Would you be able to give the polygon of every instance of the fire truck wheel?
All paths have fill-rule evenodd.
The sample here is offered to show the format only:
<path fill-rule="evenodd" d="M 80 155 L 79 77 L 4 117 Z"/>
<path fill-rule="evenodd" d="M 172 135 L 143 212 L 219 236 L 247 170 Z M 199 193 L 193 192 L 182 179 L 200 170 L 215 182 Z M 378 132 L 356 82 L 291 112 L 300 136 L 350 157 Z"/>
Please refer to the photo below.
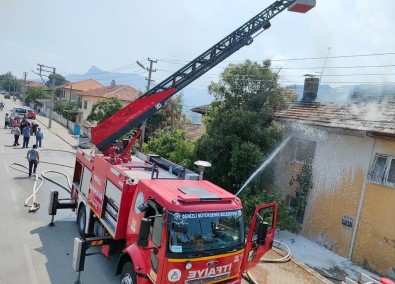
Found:
<path fill-rule="evenodd" d="M 123 266 L 121 275 L 121 284 L 137 284 L 136 275 L 134 268 L 131 262 L 125 262 Z"/>
<path fill-rule="evenodd" d="M 83 205 L 81 205 L 79 211 L 78 210 L 77 222 L 79 234 L 82 238 L 83 237 L 85 236 L 86 220 L 86 213 L 85 206 Z"/>

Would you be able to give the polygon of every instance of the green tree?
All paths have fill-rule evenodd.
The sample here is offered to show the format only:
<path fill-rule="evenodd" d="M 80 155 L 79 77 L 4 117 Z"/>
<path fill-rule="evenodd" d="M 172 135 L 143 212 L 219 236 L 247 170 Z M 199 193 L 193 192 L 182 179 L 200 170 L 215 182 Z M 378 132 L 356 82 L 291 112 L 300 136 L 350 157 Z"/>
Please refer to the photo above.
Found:
<path fill-rule="evenodd" d="M 146 126 L 145 141 L 146 143 L 152 135 L 154 135 L 155 131 L 159 129 L 167 129 L 173 133 L 179 129 L 182 129 L 184 125 L 186 119 L 183 113 L 182 107 L 183 105 L 183 94 L 181 93 L 174 96 L 167 100 L 163 108 L 157 113 L 148 119 Z"/>
<path fill-rule="evenodd" d="M 205 122 L 207 127 L 207 132 L 197 143 L 196 150 L 197 158 L 210 161 L 213 166 L 206 171 L 206 177 L 235 194 L 249 176 L 262 162 L 280 140 L 282 136 L 282 126 L 273 120 L 273 111 L 283 108 L 292 97 L 290 93 L 278 84 L 276 73 L 270 70 L 270 61 L 265 61 L 261 64 L 247 61 L 238 65 L 229 65 L 221 75 L 220 81 L 209 86 L 209 90 L 216 98 L 218 102 L 208 110 L 208 118 Z"/>
<path fill-rule="evenodd" d="M 100 100 L 92 106 L 92 109 L 90 113 L 87 118 L 87 120 L 91 122 L 95 122 L 99 123 L 103 121 L 122 108 L 122 104 L 120 100 L 116 98 L 112 98 L 108 100 Z"/>
<path fill-rule="evenodd" d="M 28 104 L 33 103 L 38 99 L 48 99 L 50 96 L 44 89 L 43 87 L 28 87 L 25 94 L 25 102 Z"/>
<path fill-rule="evenodd" d="M 71 103 L 63 101 L 56 101 L 54 107 L 54 111 L 60 114 L 65 118 L 67 119 L 75 122 L 76 116 L 76 114 L 78 110 L 78 104 L 76 103 Z"/>
<path fill-rule="evenodd" d="M 293 214 L 296 221 L 301 224 L 303 221 L 308 195 L 313 186 L 312 179 L 312 169 L 311 165 L 303 165 L 301 170 L 296 176 L 296 178 L 292 177 L 290 181 L 290 185 L 297 181 L 297 187 L 295 191 L 296 195 L 295 204 Z"/>
<path fill-rule="evenodd" d="M 0 85 L 5 91 L 12 92 L 15 90 L 19 90 L 20 86 L 20 81 L 10 72 L 5 73 L 7 74 L 0 75 Z"/>
<path fill-rule="evenodd" d="M 46 86 L 50 88 L 52 85 L 52 78 L 56 79 L 55 80 L 55 86 L 59 86 L 65 84 L 67 82 L 69 82 L 61 75 L 56 73 L 54 74 L 50 74 L 48 77 L 48 81 L 46 82 Z"/>
<path fill-rule="evenodd" d="M 193 164 L 194 150 L 194 146 L 193 142 L 186 140 L 184 136 L 186 132 L 182 130 L 178 130 L 173 133 L 168 130 L 170 129 L 163 129 L 155 132 L 155 134 L 151 136 L 148 142 L 145 146 L 145 153 L 151 153 L 159 155 L 168 159 L 175 163 L 188 168 L 191 168 Z"/>

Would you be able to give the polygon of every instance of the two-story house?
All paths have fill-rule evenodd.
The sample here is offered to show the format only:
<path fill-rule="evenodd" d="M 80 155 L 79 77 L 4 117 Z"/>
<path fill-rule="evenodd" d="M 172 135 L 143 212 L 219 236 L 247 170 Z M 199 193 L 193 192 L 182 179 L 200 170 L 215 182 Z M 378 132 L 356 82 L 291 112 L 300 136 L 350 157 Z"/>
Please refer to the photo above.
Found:
<path fill-rule="evenodd" d="M 138 98 L 141 94 L 138 90 L 126 85 L 117 85 L 113 85 L 94 89 L 78 93 L 80 104 L 78 111 L 77 118 L 78 123 L 85 121 L 90 113 L 94 104 L 101 100 L 109 99 L 113 98 L 117 98 L 125 105 L 134 100 Z"/>
<path fill-rule="evenodd" d="M 81 98 L 77 95 L 82 92 L 83 92 L 100 88 L 104 87 L 103 86 L 103 85 L 96 81 L 92 79 L 82 80 L 84 81 L 74 82 L 70 82 L 60 86 L 57 89 L 59 93 L 58 92 L 59 99 L 70 103 L 79 103 L 79 98 Z"/>

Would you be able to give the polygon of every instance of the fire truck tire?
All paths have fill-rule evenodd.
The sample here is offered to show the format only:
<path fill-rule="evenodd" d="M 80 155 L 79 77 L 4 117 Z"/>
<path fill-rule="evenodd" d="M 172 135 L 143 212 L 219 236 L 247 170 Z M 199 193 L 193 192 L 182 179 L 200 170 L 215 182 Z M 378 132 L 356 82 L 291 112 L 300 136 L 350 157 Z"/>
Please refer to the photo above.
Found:
<path fill-rule="evenodd" d="M 133 266 L 131 262 L 125 262 L 123 266 L 121 276 L 121 284 L 137 284 L 136 275 L 136 273 Z"/>
<path fill-rule="evenodd" d="M 83 237 L 85 236 L 86 222 L 86 213 L 85 206 L 83 205 L 81 205 L 78 211 L 77 220 L 78 229 L 79 233 L 80 236 Z"/>

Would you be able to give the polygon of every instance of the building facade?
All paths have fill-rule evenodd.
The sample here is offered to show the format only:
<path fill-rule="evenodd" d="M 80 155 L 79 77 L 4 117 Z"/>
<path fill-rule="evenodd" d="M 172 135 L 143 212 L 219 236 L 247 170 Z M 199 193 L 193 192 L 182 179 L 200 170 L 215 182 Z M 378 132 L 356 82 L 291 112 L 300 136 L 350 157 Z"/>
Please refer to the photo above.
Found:
<path fill-rule="evenodd" d="M 290 184 L 291 179 L 300 174 L 304 166 L 309 168 L 311 185 L 306 196 L 305 207 L 298 221 L 302 224 L 300 234 L 351 260 L 369 270 L 384 276 L 395 278 L 395 212 L 392 208 L 395 200 L 395 103 L 378 104 L 374 103 L 356 103 L 343 105 L 315 103 L 296 103 L 287 110 L 276 113 L 276 118 L 284 123 L 288 135 L 292 135 L 290 142 L 277 159 L 276 172 L 276 182 L 291 207 L 298 202 L 296 193 L 298 184 Z"/>

